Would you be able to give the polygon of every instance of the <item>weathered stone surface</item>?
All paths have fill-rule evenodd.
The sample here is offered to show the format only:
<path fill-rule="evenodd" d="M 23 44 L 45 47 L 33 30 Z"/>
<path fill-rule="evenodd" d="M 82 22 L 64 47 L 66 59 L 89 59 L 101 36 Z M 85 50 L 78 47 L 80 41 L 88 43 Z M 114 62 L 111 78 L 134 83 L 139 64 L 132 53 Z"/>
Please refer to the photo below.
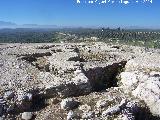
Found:
<path fill-rule="evenodd" d="M 84 111 L 82 112 L 86 112 L 91 111 L 91 107 L 89 105 L 85 104 L 83 106 L 82 104 L 79 108 L 79 110 Z"/>
<path fill-rule="evenodd" d="M 6 99 L 10 99 L 14 98 L 14 92 L 12 91 L 7 91 L 5 92 L 3 97 Z"/>
<path fill-rule="evenodd" d="M 160 98 L 159 93 L 160 95 L 160 76 L 159 72 L 160 64 L 159 60 L 156 59 L 159 58 L 159 54 L 157 57 L 155 53 L 154 54 L 146 56 L 144 56 L 144 55 L 133 60 L 128 61 L 125 68 L 126 68 L 125 72 L 122 72 L 121 75 L 121 81 L 123 85 L 126 90 L 125 91 L 132 93 L 134 96 L 142 100 L 144 100 L 147 105 L 150 109 L 151 113 L 158 116 L 160 115 L 160 108 L 159 110 L 160 105 L 159 103 L 160 99 L 158 98 Z"/>
<path fill-rule="evenodd" d="M 53 119 L 57 120 L 62 119 L 80 119 L 80 118 L 97 120 L 114 119 L 118 119 L 118 116 L 123 119 L 131 120 L 138 117 L 137 112 L 141 113 L 141 106 L 136 106 L 137 103 L 132 102 L 135 100 L 138 101 L 138 104 L 143 104 L 142 108 L 148 106 L 152 114 L 159 116 L 160 114 L 160 106 L 159 102 L 160 94 L 159 84 L 160 74 L 160 56 L 157 50 L 150 50 L 150 52 L 145 52 L 144 48 L 140 47 L 123 45 L 111 45 L 101 42 L 97 42 L 93 43 L 53 43 L 21 44 L 4 44 L 0 45 L 1 49 L 0 50 L 1 54 L 0 59 L 0 95 L 3 96 L 0 100 L 0 115 L 4 117 L 4 119 L 10 119 L 14 116 L 18 119 L 20 119 L 20 112 L 29 111 L 33 111 L 36 116 L 35 120 Z M 79 107 L 75 105 L 79 103 L 73 100 L 77 100 L 81 103 Z M 144 115 L 149 113 L 144 109 Z M 51 99 L 58 99 L 55 103 Z M 144 100 L 144 104 L 141 100 Z"/>
<path fill-rule="evenodd" d="M 143 54 L 139 56 L 134 59 L 129 60 L 126 65 L 126 67 L 125 65 L 126 71 L 137 71 L 135 70 L 144 71 L 150 72 L 153 71 L 159 71 L 160 69 L 160 63 L 159 58 L 160 60 L 160 55 L 158 53 L 154 53 L 148 54 L 150 53 L 146 53 L 144 54 L 143 52 Z"/>
<path fill-rule="evenodd" d="M 120 112 L 120 107 L 119 106 L 116 106 L 109 108 L 105 111 L 102 112 L 102 116 L 112 115 L 117 113 Z"/>
<path fill-rule="evenodd" d="M 67 120 L 71 120 L 75 118 L 77 115 L 71 110 L 70 110 L 67 115 Z"/>
<path fill-rule="evenodd" d="M 108 106 L 108 103 L 106 99 L 102 100 L 99 100 L 96 104 L 97 109 L 98 108 L 102 108 Z"/>
<path fill-rule="evenodd" d="M 23 112 L 22 115 L 22 119 L 25 120 L 31 120 L 33 115 L 31 112 Z"/>
<path fill-rule="evenodd" d="M 73 99 L 71 98 L 65 98 L 67 99 L 63 99 L 61 103 L 61 108 L 67 110 L 71 110 L 78 106 L 79 103 Z"/>
<path fill-rule="evenodd" d="M 95 117 L 95 113 L 92 111 L 88 111 L 90 112 L 84 112 L 82 116 L 82 119 L 91 119 Z"/>
<path fill-rule="evenodd" d="M 135 96 L 145 101 L 146 103 L 149 107 L 151 112 L 156 115 L 160 115 L 160 101 L 159 103 L 160 99 L 160 77 L 150 77 L 143 82 L 145 83 L 140 83 L 134 91 L 132 92 L 134 96 Z"/>
<path fill-rule="evenodd" d="M 122 110 L 123 116 L 125 119 L 131 120 L 135 120 L 136 118 L 135 119 L 136 115 L 137 114 L 139 113 L 139 117 L 140 115 L 140 114 L 139 108 L 137 104 L 138 103 L 133 102 L 129 102 L 127 103 L 126 104 Z"/>

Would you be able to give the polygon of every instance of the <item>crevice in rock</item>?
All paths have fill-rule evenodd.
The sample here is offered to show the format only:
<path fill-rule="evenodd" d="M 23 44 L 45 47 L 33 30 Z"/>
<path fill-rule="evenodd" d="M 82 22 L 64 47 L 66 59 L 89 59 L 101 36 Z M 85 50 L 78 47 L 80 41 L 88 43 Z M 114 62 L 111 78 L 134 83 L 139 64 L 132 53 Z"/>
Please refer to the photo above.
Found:
<path fill-rule="evenodd" d="M 150 116 L 148 120 L 160 120 L 160 117 L 151 115 Z M 151 113 L 150 112 L 150 114 L 151 114 Z M 146 118 L 146 120 L 147 120 L 147 119 Z"/>
<path fill-rule="evenodd" d="M 40 57 L 49 56 L 53 55 L 49 52 L 44 52 L 46 53 L 37 53 L 25 55 L 22 55 L 21 59 L 24 60 L 31 62 L 35 61 L 36 59 L 36 58 Z"/>
<path fill-rule="evenodd" d="M 77 47 L 75 48 L 74 48 L 73 52 L 80 53 L 80 51 Z"/>
<path fill-rule="evenodd" d="M 57 46 L 55 45 L 45 45 L 37 47 L 37 49 L 49 49 Z"/>
<path fill-rule="evenodd" d="M 116 87 L 118 86 L 117 81 L 118 83 L 117 76 L 122 70 L 124 68 L 127 61 L 123 61 L 118 63 L 112 63 L 114 64 L 104 67 L 98 67 L 84 71 L 85 74 L 88 78 L 89 79 L 92 86 L 93 91 L 98 91 L 96 92 L 103 90 L 104 90 L 111 87 Z"/>
<path fill-rule="evenodd" d="M 52 49 L 50 50 L 54 53 L 59 53 L 64 51 L 61 49 Z"/>
<path fill-rule="evenodd" d="M 135 120 L 147 120 L 148 119 L 149 120 L 150 117 L 150 113 L 148 109 L 146 108 L 141 108 L 143 107 L 139 108 L 139 111 L 135 113 L 134 112 Z"/>
<path fill-rule="evenodd" d="M 46 103 L 46 98 L 45 98 L 42 96 L 38 94 L 38 95 L 33 96 L 33 99 L 31 109 L 32 112 L 40 111 L 40 110 L 45 108 L 49 105 Z"/>
<path fill-rule="evenodd" d="M 113 48 L 120 49 L 120 46 L 114 46 L 110 47 Z"/>
<path fill-rule="evenodd" d="M 82 62 L 86 62 L 85 59 L 82 58 L 78 56 L 76 57 L 72 57 L 67 60 L 69 61 L 73 61 L 78 62 L 76 61 Z"/>
<path fill-rule="evenodd" d="M 50 72 L 49 67 L 49 62 L 47 65 L 46 62 L 48 60 L 45 60 L 44 56 L 49 56 L 53 55 L 49 52 L 45 52 L 47 53 L 37 53 L 29 55 L 22 56 L 21 59 L 26 61 L 30 63 L 31 65 L 36 67 L 37 68 L 41 71 Z M 38 62 L 38 61 L 43 61 L 39 63 Z"/>
<path fill-rule="evenodd" d="M 35 67 L 36 65 L 36 69 L 37 67 L 40 71 L 49 72 L 50 72 L 49 65 L 49 64 L 42 66 L 38 66 L 40 65 L 36 63 Z"/>
<path fill-rule="evenodd" d="M 32 56 L 24 56 L 20 59 L 28 61 L 29 63 L 33 62 L 37 60 L 37 58 L 31 55 Z"/>
<path fill-rule="evenodd" d="M 139 110 L 137 111 L 135 111 L 134 116 L 135 116 L 135 120 L 160 120 L 160 117 L 156 116 L 153 116 L 153 115 L 150 111 L 148 107 L 147 108 L 145 107 L 139 107 Z"/>

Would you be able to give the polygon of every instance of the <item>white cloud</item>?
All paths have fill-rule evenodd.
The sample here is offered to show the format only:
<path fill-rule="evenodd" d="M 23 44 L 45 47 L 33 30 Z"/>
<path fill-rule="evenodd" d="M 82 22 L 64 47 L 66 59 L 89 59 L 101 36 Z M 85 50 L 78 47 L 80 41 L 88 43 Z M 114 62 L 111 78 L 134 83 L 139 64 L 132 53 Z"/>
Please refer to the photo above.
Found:
<path fill-rule="evenodd" d="M 129 1 L 123 1 L 124 4 L 129 4 Z"/>
<path fill-rule="evenodd" d="M 77 0 L 77 3 L 80 3 L 80 0 Z"/>

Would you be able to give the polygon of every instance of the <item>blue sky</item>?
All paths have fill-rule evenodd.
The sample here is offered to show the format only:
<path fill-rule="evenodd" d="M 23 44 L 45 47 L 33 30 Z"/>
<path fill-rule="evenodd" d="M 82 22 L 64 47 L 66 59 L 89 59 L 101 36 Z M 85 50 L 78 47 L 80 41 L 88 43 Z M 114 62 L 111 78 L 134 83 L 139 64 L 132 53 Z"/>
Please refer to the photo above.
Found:
<path fill-rule="evenodd" d="M 148 2 L 144 3 L 131 3 L 126 5 L 124 4 L 120 4 L 116 3 L 114 4 L 108 3 L 99 5 L 98 3 L 92 4 L 88 4 L 82 3 L 86 0 L 80 0 L 81 4 L 77 4 L 75 0 L 0 0 L 0 21 L 7 21 L 14 22 L 18 24 L 43 24 L 65 26 L 152 26 L 157 27 L 155 26 L 160 26 L 160 0 L 153 0 L 153 3 Z M 97 0 L 100 2 L 103 0 Z M 135 0 L 129 0 L 130 2 Z"/>

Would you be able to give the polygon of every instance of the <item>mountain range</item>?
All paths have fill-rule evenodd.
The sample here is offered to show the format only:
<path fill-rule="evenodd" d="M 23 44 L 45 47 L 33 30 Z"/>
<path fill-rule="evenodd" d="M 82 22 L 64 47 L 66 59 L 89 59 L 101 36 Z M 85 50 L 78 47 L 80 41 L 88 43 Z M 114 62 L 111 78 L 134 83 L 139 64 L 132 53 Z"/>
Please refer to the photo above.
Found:
<path fill-rule="evenodd" d="M 82 26 L 84 27 L 80 26 L 64 26 L 50 25 L 46 25 L 32 24 L 24 24 L 20 25 L 13 22 L 0 21 L 0 29 L 7 28 L 80 28 L 78 27 L 83 28 L 101 28 L 101 26 Z M 152 26 L 146 27 L 142 26 L 144 27 L 138 26 L 125 26 L 127 27 L 123 27 L 121 28 L 128 29 L 160 29 L 160 26 Z M 116 28 L 118 27 L 114 27 L 112 28 Z M 104 25 L 103 27 L 105 27 Z"/>
<path fill-rule="evenodd" d="M 62 28 L 60 26 L 54 25 L 45 25 L 31 24 L 24 24 L 20 25 L 12 22 L 0 21 L 0 28 Z"/>

